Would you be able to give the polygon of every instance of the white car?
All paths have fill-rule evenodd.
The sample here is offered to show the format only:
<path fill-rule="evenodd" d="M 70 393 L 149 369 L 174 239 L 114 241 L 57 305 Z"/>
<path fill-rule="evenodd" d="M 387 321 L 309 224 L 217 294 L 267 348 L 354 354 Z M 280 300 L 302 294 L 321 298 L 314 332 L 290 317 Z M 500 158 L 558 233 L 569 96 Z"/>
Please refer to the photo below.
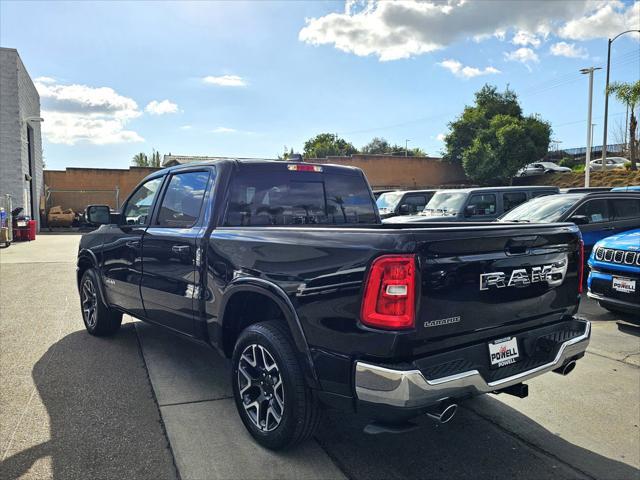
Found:
<path fill-rule="evenodd" d="M 526 165 L 515 174 L 522 177 L 528 176 L 539 175 L 549 173 L 562 173 L 571 172 L 571 168 L 560 166 L 552 162 L 537 162 Z"/>
<path fill-rule="evenodd" d="M 620 157 L 607 157 L 605 161 L 605 170 L 616 169 L 625 169 L 625 163 L 630 162 L 626 158 Z M 590 161 L 590 170 L 602 170 L 603 167 L 602 158 Z"/>

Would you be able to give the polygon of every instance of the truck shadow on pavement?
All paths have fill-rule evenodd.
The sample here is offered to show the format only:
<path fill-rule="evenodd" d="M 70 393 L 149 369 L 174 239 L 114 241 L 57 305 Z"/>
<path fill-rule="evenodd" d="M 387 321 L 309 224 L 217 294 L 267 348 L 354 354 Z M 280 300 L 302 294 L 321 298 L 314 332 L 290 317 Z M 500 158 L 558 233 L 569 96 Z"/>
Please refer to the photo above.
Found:
<path fill-rule="evenodd" d="M 425 478 L 433 479 L 484 478 L 512 478 L 520 480 L 595 478 L 616 480 L 640 478 L 640 472 L 631 466 L 595 453 L 575 445 L 554 434 L 516 410 L 489 396 L 485 396 L 462 403 L 455 418 L 445 425 L 438 424 L 427 418 L 417 420 L 421 428 L 402 434 L 367 435 L 361 432 L 367 420 L 344 414 L 329 415 L 316 438 L 349 478 L 402 479 Z M 506 419 L 512 427 L 508 430 L 489 420 L 496 417 Z M 576 422 L 580 421 L 579 412 L 576 412 Z M 533 437 L 536 444 L 530 443 Z"/>
<path fill-rule="evenodd" d="M 49 420 L 49 441 L 13 453 L 0 464 L 0 478 L 41 477 L 90 479 L 137 478 L 169 479 L 177 477 L 172 457 L 163 432 L 159 414 L 139 349 L 133 324 L 125 324 L 115 337 L 105 339 L 93 337 L 83 330 L 69 334 L 50 347 L 34 366 L 32 374 L 38 395 L 46 410 Z M 25 426 L 32 431 L 46 429 L 46 415 L 41 413 L 24 419 Z M 50 458 L 50 469 L 46 463 L 46 457 Z"/>
<path fill-rule="evenodd" d="M 0 477 L 17 478 L 26 474 L 39 459 L 51 457 L 53 478 L 152 478 L 157 479 L 176 478 L 176 473 L 138 344 L 133 324 L 128 323 L 113 339 L 98 339 L 80 330 L 68 335 L 50 347 L 34 366 L 32 376 L 50 420 L 50 440 L 14 454 L 0 464 Z M 613 460 L 572 444 L 494 398 L 484 397 L 471 401 L 449 424 L 439 425 L 426 418 L 418 420 L 422 428 L 399 435 L 365 435 L 362 430 L 367 420 L 351 414 L 328 412 L 316 440 L 349 479 L 469 478 L 568 479 L 588 477 L 619 479 L 639 478 L 638 470 L 624 463 Z M 172 336 L 173 348 L 192 349 L 193 344 Z M 495 417 L 508 419 L 509 431 L 490 419 Z M 532 438 L 553 456 L 548 455 L 530 443 Z M 526 427 L 527 435 L 521 435 L 519 426 Z M 218 355 L 211 349 L 209 361 Z M 571 461 L 572 468 L 558 458 Z M 177 372 L 189 378 L 189 371 Z M 318 478 L 326 478 L 322 471 L 318 471 Z M 576 422 L 580 422 L 580 412 L 576 412 Z M 43 428 L 34 422 L 31 428 Z"/>

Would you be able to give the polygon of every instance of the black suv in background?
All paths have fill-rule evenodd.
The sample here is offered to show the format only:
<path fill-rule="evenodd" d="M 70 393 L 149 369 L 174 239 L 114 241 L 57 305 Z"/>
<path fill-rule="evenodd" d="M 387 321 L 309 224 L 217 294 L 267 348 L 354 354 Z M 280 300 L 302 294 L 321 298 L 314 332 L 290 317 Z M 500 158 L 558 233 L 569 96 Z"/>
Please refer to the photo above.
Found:
<path fill-rule="evenodd" d="M 423 210 L 437 190 L 433 189 L 431 190 L 422 190 L 392 191 L 383 193 L 377 197 L 376 201 L 381 218 L 387 218 L 395 216 L 409 215 L 413 215 Z"/>
<path fill-rule="evenodd" d="M 498 391 L 524 397 L 527 391 L 524 381 L 547 372 L 569 373 L 586 349 L 590 335 L 590 323 L 575 317 L 582 287 L 582 251 L 579 230 L 572 224 L 439 223 L 419 225 L 382 225 L 364 174 L 356 168 L 300 163 L 228 159 L 164 169 L 146 177 L 126 201 L 115 223 L 110 223 L 108 206 L 89 206 L 87 220 L 106 224 L 82 237 L 79 245 L 77 278 L 84 324 L 91 335 L 111 335 L 120 328 L 123 312 L 213 347 L 230 360 L 233 371 L 230 380 L 238 413 L 249 432 L 262 446 L 281 449 L 310 437 L 320 422 L 323 405 L 364 414 L 378 422 L 370 425 L 376 431 L 407 428 L 407 420 L 426 413 L 443 423 L 453 418 L 457 402 L 474 395 Z"/>

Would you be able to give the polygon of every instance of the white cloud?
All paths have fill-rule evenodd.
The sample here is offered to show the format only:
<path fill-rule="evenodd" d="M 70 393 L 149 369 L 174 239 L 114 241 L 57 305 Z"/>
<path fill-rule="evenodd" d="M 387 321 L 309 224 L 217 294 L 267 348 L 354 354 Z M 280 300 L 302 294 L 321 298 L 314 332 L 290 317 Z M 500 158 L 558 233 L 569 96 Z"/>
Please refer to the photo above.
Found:
<path fill-rule="evenodd" d="M 505 52 L 505 58 L 510 61 L 517 61 L 526 64 L 531 63 L 535 63 L 539 62 L 539 58 L 537 54 L 530 48 L 523 47 L 511 52 Z"/>
<path fill-rule="evenodd" d="M 586 13 L 585 15 L 567 22 L 559 31 L 560 37 L 576 40 L 586 40 L 595 38 L 612 37 L 624 31 L 632 29 L 638 30 L 640 23 L 640 2 L 636 1 L 630 5 L 627 6 L 622 2 L 614 0 L 605 2 L 598 2 L 596 8 Z M 640 38 L 638 34 L 632 33 L 636 38 Z"/>
<path fill-rule="evenodd" d="M 144 110 L 151 115 L 161 115 L 178 112 L 178 105 L 170 101 L 165 99 L 166 100 L 158 101 L 154 100 L 148 103 Z"/>
<path fill-rule="evenodd" d="M 552 45 L 550 49 L 550 53 L 555 56 L 561 56 L 571 58 L 587 58 L 588 55 L 585 49 L 577 46 L 573 43 L 559 42 Z"/>
<path fill-rule="evenodd" d="M 207 76 L 202 79 L 204 83 L 213 85 L 229 87 L 242 87 L 247 86 L 247 81 L 243 78 L 237 75 L 223 75 L 221 76 Z"/>
<path fill-rule="evenodd" d="M 360 56 L 376 55 L 381 61 L 397 60 L 437 50 L 459 40 L 470 38 L 480 41 L 493 35 L 500 37 L 510 30 L 533 32 L 549 31 L 551 24 L 559 25 L 588 13 L 594 6 L 587 0 L 556 0 L 550 8 L 549 2 L 534 0 L 511 1 L 495 0 L 472 1 L 452 0 L 447 2 L 429 1 L 420 2 L 390 1 L 377 2 L 373 0 L 357 9 L 351 2 L 345 12 L 335 12 L 320 17 L 307 19 L 306 24 L 299 32 L 299 40 L 314 45 L 331 45 L 340 50 Z M 539 44 L 540 40 L 529 35 L 526 42 Z M 524 36 L 515 34 L 519 41 L 525 41 Z"/>
<path fill-rule="evenodd" d="M 439 133 L 436 137 L 437 140 L 441 142 L 444 142 L 446 138 L 446 135 L 443 133 Z"/>
<path fill-rule="evenodd" d="M 188 130 L 192 128 L 192 126 L 190 125 L 183 125 L 179 127 L 182 130 Z"/>
<path fill-rule="evenodd" d="M 34 79 L 34 83 L 35 82 L 46 84 L 55 83 L 56 81 L 56 79 L 52 77 L 42 76 Z"/>
<path fill-rule="evenodd" d="M 471 78 L 484 75 L 497 74 L 501 73 L 499 70 L 491 66 L 481 69 L 475 67 L 465 66 L 459 61 L 451 59 L 447 59 L 439 63 L 439 65 L 453 73 L 455 75 L 462 78 Z"/>
<path fill-rule="evenodd" d="M 134 100 L 119 94 L 110 87 L 93 87 L 79 84 L 67 85 L 55 83 L 54 79 L 46 77 L 44 82 L 36 80 L 35 84 L 43 103 L 42 115 L 45 119 L 42 128 L 44 134 L 50 142 L 72 145 L 82 141 L 95 144 L 105 144 L 143 141 L 144 140 L 137 132 L 125 129 L 126 123 L 142 114 Z"/>
<path fill-rule="evenodd" d="M 535 48 L 539 48 L 541 41 L 537 36 L 533 34 L 523 30 L 519 30 L 513 37 L 512 42 L 515 45 L 525 46 L 530 45 Z"/>
<path fill-rule="evenodd" d="M 220 134 L 227 133 L 236 133 L 238 132 L 236 129 L 225 127 L 220 126 L 212 130 L 212 133 Z"/>

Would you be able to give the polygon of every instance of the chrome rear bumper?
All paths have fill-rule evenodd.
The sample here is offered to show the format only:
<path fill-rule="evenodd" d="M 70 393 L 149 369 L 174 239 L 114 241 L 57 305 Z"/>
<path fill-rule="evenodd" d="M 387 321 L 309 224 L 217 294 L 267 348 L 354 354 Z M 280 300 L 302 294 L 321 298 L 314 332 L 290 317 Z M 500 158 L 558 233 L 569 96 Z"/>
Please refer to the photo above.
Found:
<path fill-rule="evenodd" d="M 418 370 L 396 370 L 364 362 L 356 362 L 355 377 L 355 387 L 357 398 L 362 401 L 390 406 L 411 408 L 432 405 L 442 400 L 486 393 L 502 389 L 528 380 L 542 374 L 559 368 L 571 358 L 584 352 L 589 344 L 591 326 L 589 321 L 582 320 L 585 324 L 584 333 L 562 343 L 554 360 L 548 363 L 512 376 L 488 383 L 476 369 L 445 377 L 429 380 Z"/>

